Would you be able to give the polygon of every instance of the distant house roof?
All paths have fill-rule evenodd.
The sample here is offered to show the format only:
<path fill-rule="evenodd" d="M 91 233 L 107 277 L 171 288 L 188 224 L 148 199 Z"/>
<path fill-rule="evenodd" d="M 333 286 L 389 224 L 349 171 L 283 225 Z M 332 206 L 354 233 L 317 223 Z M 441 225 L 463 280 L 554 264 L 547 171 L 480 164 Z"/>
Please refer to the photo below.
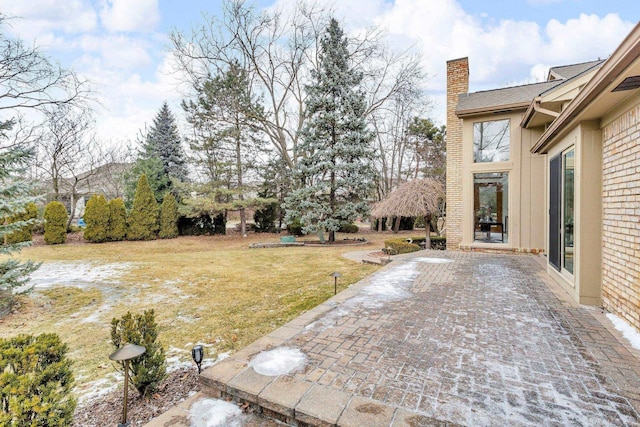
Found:
<path fill-rule="evenodd" d="M 562 66 L 558 66 L 550 68 L 548 76 L 548 80 L 552 80 L 561 79 L 567 80 L 582 74 L 582 73 L 602 64 L 605 60 L 597 60 L 583 63 Z"/>
<path fill-rule="evenodd" d="M 507 110 L 521 108 L 527 108 L 533 99 L 591 70 L 600 66 L 605 61 L 601 60 L 597 60 L 578 64 L 554 67 L 549 70 L 549 81 L 517 86 L 502 88 L 459 95 L 456 111 L 457 115 L 463 115 L 494 111 Z"/>

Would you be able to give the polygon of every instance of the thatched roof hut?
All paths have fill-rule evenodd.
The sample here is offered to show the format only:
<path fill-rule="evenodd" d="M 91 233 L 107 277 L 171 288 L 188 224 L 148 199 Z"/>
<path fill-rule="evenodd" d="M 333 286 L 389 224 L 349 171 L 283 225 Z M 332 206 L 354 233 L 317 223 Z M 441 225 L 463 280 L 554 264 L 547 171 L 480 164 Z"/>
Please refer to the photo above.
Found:
<path fill-rule="evenodd" d="M 426 217 L 439 211 L 439 206 L 441 202 L 445 197 L 445 193 L 444 188 L 441 182 L 431 179 L 417 179 L 419 180 L 409 181 L 404 183 L 391 192 L 385 199 L 377 203 L 372 210 L 371 215 L 375 218 L 381 218 L 391 216 L 401 217 L 422 216 Z M 426 228 L 427 242 L 427 247 L 430 247 L 429 225 L 427 224 Z"/>

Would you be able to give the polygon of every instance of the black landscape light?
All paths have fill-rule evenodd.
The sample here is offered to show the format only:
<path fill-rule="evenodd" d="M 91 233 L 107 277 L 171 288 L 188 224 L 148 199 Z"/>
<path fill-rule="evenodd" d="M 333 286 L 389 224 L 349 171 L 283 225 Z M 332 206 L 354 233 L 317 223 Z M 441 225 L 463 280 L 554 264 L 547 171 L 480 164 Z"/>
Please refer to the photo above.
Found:
<path fill-rule="evenodd" d="M 124 398 L 123 409 L 122 422 L 118 424 L 118 427 L 128 427 L 127 415 L 129 372 L 129 360 L 138 357 L 146 352 L 146 347 L 128 343 L 126 345 L 112 353 L 109 357 L 110 360 L 123 362 L 124 368 Z"/>
<path fill-rule="evenodd" d="M 198 372 L 200 375 L 201 371 L 201 364 L 203 360 L 204 354 L 204 350 L 202 346 L 201 345 L 197 345 L 193 347 L 192 352 L 192 357 L 198 368 Z"/>
<path fill-rule="evenodd" d="M 337 293 L 337 279 L 343 276 L 338 272 L 334 272 L 329 275 L 332 277 L 334 277 L 334 295 L 338 294 Z"/>

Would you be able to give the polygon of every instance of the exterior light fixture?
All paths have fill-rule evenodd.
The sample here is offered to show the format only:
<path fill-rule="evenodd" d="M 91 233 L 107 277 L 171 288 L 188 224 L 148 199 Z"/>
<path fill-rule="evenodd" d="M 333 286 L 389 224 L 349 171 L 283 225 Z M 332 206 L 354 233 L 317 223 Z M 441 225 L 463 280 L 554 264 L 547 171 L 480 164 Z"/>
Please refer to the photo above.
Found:
<path fill-rule="evenodd" d="M 192 352 L 192 357 L 198 368 L 198 372 L 200 375 L 201 371 L 201 364 L 203 360 L 204 354 L 204 350 L 202 346 L 201 345 L 197 345 L 193 347 Z"/>
<path fill-rule="evenodd" d="M 124 398 L 123 409 L 122 422 L 118 424 L 118 427 L 128 427 L 127 416 L 128 393 L 129 379 L 129 360 L 138 357 L 146 352 L 146 347 L 128 343 L 126 345 L 112 353 L 109 357 L 110 360 L 115 361 L 123 362 L 124 368 Z"/>
<path fill-rule="evenodd" d="M 337 293 L 337 279 L 343 276 L 338 272 L 334 272 L 329 275 L 332 277 L 334 277 L 334 295 L 338 294 Z"/>

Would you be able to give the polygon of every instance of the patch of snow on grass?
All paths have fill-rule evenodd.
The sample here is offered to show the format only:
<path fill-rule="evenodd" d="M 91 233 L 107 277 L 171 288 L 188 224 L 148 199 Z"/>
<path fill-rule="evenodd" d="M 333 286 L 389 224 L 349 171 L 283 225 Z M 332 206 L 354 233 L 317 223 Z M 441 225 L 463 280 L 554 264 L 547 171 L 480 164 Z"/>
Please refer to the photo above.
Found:
<path fill-rule="evenodd" d="M 245 417 L 239 407 L 232 403 L 216 399 L 206 398 L 197 401 L 191 406 L 189 418 L 192 427 L 240 427 L 244 425 L 243 419 Z"/>
<path fill-rule="evenodd" d="M 296 370 L 300 370 L 307 364 L 307 356 L 298 349 L 286 347 L 279 347 L 272 350 L 260 352 L 249 364 L 257 373 L 268 376 L 273 376 L 284 375 Z"/>
<path fill-rule="evenodd" d="M 616 329 L 621 332 L 626 339 L 630 342 L 631 346 L 640 351 L 640 333 L 632 326 L 624 320 L 612 313 L 607 313 L 606 316 L 613 324 Z"/>
<path fill-rule="evenodd" d="M 104 378 L 87 383 L 80 388 L 75 388 L 78 396 L 78 403 L 81 404 L 105 395 L 116 389 L 119 385 L 123 383 L 123 375 L 119 372 L 114 372 L 109 374 Z"/>
<path fill-rule="evenodd" d="M 191 355 L 191 349 L 183 349 L 170 346 L 166 353 L 166 362 L 167 372 L 172 372 L 184 368 L 190 368 L 197 369 L 197 365 L 193 361 Z M 205 369 L 212 366 L 221 361 L 229 357 L 230 353 L 228 352 L 217 354 L 217 358 L 204 358 L 201 364 L 201 368 Z M 214 346 L 211 344 L 206 344 L 198 343 L 198 345 L 208 348 Z M 191 345 L 190 342 L 187 346 Z"/>
<path fill-rule="evenodd" d="M 47 289 L 57 285 L 72 286 L 83 288 L 96 282 L 109 283 L 117 283 L 120 275 L 128 271 L 132 268 L 133 264 L 126 262 L 120 263 L 98 264 L 87 262 L 44 262 L 37 271 L 34 271 L 31 275 L 30 285 L 33 285 L 35 289 Z"/>

